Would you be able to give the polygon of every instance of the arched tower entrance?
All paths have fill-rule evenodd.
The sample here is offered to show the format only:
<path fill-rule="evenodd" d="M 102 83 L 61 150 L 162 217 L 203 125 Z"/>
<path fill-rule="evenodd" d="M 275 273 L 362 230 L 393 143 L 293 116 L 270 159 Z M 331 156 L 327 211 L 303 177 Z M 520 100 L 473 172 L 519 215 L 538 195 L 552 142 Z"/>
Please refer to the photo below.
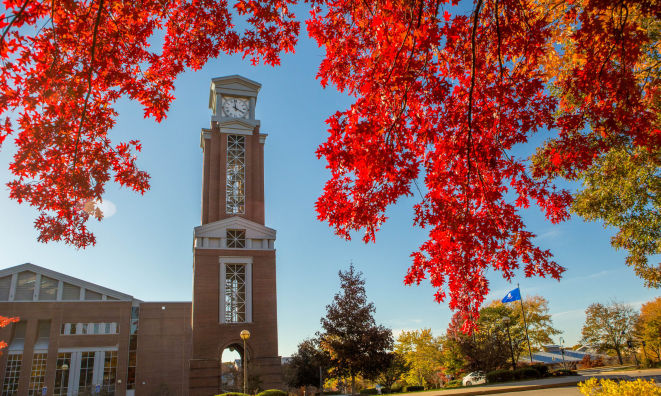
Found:
<path fill-rule="evenodd" d="M 192 358 L 190 362 L 190 396 L 206 396 L 221 393 L 223 383 L 223 353 L 231 346 L 243 356 L 243 342 L 240 338 L 241 330 L 248 330 L 251 334 L 247 349 L 248 368 L 254 366 L 264 389 L 282 388 L 281 359 L 278 355 L 275 230 L 265 226 L 264 187 L 264 147 L 267 135 L 260 132 L 260 121 L 255 119 L 255 107 L 261 84 L 236 75 L 212 79 L 209 105 L 213 112 L 210 128 L 201 131 L 201 147 L 204 152 L 201 225 L 195 228 L 193 292 L 193 327 Z"/>

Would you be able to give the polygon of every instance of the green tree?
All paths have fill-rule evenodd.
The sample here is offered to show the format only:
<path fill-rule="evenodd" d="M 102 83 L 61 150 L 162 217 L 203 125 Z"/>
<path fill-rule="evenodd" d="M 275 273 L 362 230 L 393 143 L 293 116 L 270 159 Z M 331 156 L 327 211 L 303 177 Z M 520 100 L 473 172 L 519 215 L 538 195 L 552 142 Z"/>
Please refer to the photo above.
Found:
<path fill-rule="evenodd" d="M 561 331 L 553 327 L 552 316 L 549 312 L 548 301 L 544 297 L 537 295 L 532 296 L 527 296 L 522 300 L 525 311 L 525 321 L 528 326 L 528 335 L 532 346 L 540 346 L 553 343 L 553 336 L 561 334 Z M 499 300 L 493 300 L 488 306 L 495 307 L 505 306 L 511 310 L 510 319 L 511 319 L 510 330 L 513 334 L 517 333 L 515 343 L 519 338 L 519 333 L 525 329 L 524 319 L 520 302 L 504 304 Z"/>
<path fill-rule="evenodd" d="M 335 295 L 333 303 L 326 307 L 327 313 L 321 320 L 323 332 L 318 334 L 320 347 L 329 355 L 330 376 L 339 377 L 349 376 L 351 380 L 352 395 L 356 393 L 356 377 L 360 375 L 366 379 L 375 379 L 390 363 L 391 355 L 387 352 L 392 350 L 393 342 L 392 331 L 380 325 L 376 325 L 373 316 L 376 310 L 373 303 L 368 303 L 364 286 L 365 280 L 361 278 L 362 272 L 356 272 L 352 263 L 348 271 L 340 271 L 341 291 Z"/>
<path fill-rule="evenodd" d="M 324 371 L 328 366 L 328 356 L 319 346 L 318 340 L 312 339 L 306 339 L 298 345 L 298 349 L 291 357 L 289 363 L 289 371 L 286 380 L 288 385 L 293 388 L 313 386 L 320 387 L 320 366 Z"/>
<path fill-rule="evenodd" d="M 382 372 L 378 378 L 378 381 L 384 385 L 389 394 L 392 390 L 392 386 L 403 378 L 403 376 L 409 372 L 411 367 L 403 354 L 396 352 L 391 352 L 391 357 L 389 366 Z"/>
<path fill-rule="evenodd" d="M 481 317 L 476 321 L 477 329 L 470 335 L 460 332 L 461 320 L 455 317 L 450 326 L 448 334 L 459 346 L 460 351 L 466 358 L 472 370 L 478 370 L 489 371 L 497 369 L 510 367 L 512 356 L 512 345 L 516 362 L 525 348 L 525 335 L 522 328 L 517 325 L 516 315 L 508 306 L 503 305 L 499 306 L 482 308 L 479 312 Z M 506 325 L 501 321 L 506 316 L 511 318 L 513 324 L 510 324 L 510 333 L 512 340 L 511 345 L 508 337 Z"/>
<path fill-rule="evenodd" d="M 456 378 L 460 372 L 463 372 L 468 363 L 462 351 L 459 343 L 455 337 L 447 336 L 443 339 L 442 360 L 442 370 L 445 375 Z"/>
<path fill-rule="evenodd" d="M 637 275 L 644 280 L 647 287 L 661 288 L 661 264 L 651 265 L 647 257 L 661 253 L 661 187 L 661 153 L 640 149 L 633 151 L 622 148 L 605 154 L 596 161 L 594 165 L 583 173 L 583 189 L 576 193 L 572 211 L 586 220 L 603 222 L 605 227 L 614 227 L 619 231 L 611 239 L 611 244 L 616 250 L 623 249 L 629 250 L 626 264 L 632 267 Z"/>
<path fill-rule="evenodd" d="M 412 385 L 425 386 L 425 381 L 437 383 L 436 375 L 442 364 L 442 341 L 440 337 L 434 337 L 430 328 L 412 331 L 405 331 L 400 334 L 397 340 L 395 350 L 404 356 L 410 367 L 407 377 L 407 382 Z"/>
<path fill-rule="evenodd" d="M 618 357 L 620 364 L 623 364 L 622 355 L 622 348 L 627 339 L 634 332 L 636 324 L 638 320 L 638 313 L 631 304 L 622 302 L 615 300 L 611 300 L 608 304 L 596 303 L 590 305 L 586 311 L 586 321 L 582 329 L 582 343 L 598 345 L 601 350 L 610 351 L 615 351 Z"/>

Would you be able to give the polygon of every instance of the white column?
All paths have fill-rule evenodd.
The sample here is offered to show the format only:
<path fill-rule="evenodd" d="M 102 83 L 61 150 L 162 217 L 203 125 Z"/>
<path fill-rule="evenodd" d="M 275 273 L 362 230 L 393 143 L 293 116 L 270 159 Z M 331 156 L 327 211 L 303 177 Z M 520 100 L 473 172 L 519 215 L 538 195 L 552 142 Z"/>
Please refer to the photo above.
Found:
<path fill-rule="evenodd" d="M 209 247 L 209 239 L 208 237 L 204 237 L 203 240 L 203 244 L 202 246 L 206 248 L 207 247 Z"/>
<path fill-rule="evenodd" d="M 269 249 L 269 243 L 268 239 L 263 239 L 262 242 L 262 249 Z"/>
<path fill-rule="evenodd" d="M 78 298 L 82 301 L 86 300 L 85 299 L 85 289 L 83 288 L 81 288 L 80 293 L 80 298 Z"/>
<path fill-rule="evenodd" d="M 249 119 L 253 120 L 257 119 L 254 117 L 256 117 L 255 112 L 256 100 L 253 96 L 251 99 L 250 97 L 249 110 Z"/>
<path fill-rule="evenodd" d="M 221 94 L 216 94 L 216 103 L 214 116 L 222 116 L 223 113 L 222 108 L 222 98 Z"/>
<path fill-rule="evenodd" d="M 268 242 L 268 247 L 270 250 L 274 250 L 274 241 L 276 240 L 270 239 L 268 240 L 269 244 Z"/>
<path fill-rule="evenodd" d="M 248 263 L 246 266 L 246 323 L 253 323 L 252 312 L 252 263 Z"/>
<path fill-rule="evenodd" d="M 12 279 L 10 289 L 10 294 L 8 300 L 9 302 L 14 301 L 14 297 L 16 292 L 17 287 L 17 283 L 18 273 L 17 275 L 16 273 L 12 275 Z"/>
<path fill-rule="evenodd" d="M 219 323 L 225 323 L 225 313 L 226 309 L 225 304 L 225 291 L 226 269 L 226 264 L 222 262 L 220 264 L 219 295 Z"/>
<path fill-rule="evenodd" d="M 252 249 L 252 239 L 246 239 L 246 248 L 248 249 Z"/>
<path fill-rule="evenodd" d="M 56 301 L 61 301 L 62 299 L 63 290 L 63 286 L 64 282 L 60 280 L 59 282 L 58 280 L 58 287 Z"/>
<path fill-rule="evenodd" d="M 227 239 L 226 237 L 222 237 L 221 239 L 220 237 L 220 248 L 222 249 L 226 249 L 227 247 Z"/>
<path fill-rule="evenodd" d="M 33 301 L 38 301 L 38 299 L 40 291 L 41 278 L 41 274 L 36 274 L 36 279 L 34 289 Z"/>

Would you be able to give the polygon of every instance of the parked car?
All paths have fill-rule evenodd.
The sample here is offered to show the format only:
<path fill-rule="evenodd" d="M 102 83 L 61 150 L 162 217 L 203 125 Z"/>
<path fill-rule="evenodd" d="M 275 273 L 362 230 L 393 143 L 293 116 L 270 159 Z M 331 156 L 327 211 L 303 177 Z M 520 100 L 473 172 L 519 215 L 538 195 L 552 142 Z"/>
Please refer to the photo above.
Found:
<path fill-rule="evenodd" d="M 486 383 L 486 376 L 485 372 L 481 371 L 477 371 L 479 372 L 472 372 L 463 378 L 462 383 L 465 386 L 477 385 Z"/>

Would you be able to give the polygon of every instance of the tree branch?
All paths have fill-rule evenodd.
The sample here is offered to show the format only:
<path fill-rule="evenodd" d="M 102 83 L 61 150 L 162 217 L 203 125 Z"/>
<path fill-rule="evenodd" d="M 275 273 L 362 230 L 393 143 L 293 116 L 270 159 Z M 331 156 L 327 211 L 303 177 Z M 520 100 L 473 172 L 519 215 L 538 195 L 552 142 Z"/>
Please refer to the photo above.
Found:
<path fill-rule="evenodd" d="M 77 160 L 77 153 L 80 137 L 85 120 L 87 111 L 87 107 L 92 87 L 92 77 L 94 69 L 94 62 L 96 46 L 97 39 L 98 29 L 100 22 L 104 4 L 104 0 L 100 0 L 99 7 L 95 23 L 93 35 L 93 39 L 91 51 L 91 57 L 89 70 L 88 77 L 88 88 L 83 109 L 83 111 L 77 134 L 76 142 L 74 152 L 74 160 L 72 166 L 72 170 L 75 168 Z"/>

